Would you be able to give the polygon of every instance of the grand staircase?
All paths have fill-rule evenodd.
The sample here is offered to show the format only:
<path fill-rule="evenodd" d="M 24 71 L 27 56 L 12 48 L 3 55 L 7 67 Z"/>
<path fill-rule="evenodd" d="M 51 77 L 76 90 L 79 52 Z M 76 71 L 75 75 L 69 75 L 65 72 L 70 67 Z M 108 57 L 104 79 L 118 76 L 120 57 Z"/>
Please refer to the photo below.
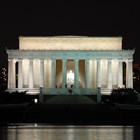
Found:
<path fill-rule="evenodd" d="M 58 96 L 60 95 L 56 95 L 50 98 L 45 100 L 44 103 L 47 104 L 96 104 L 96 102 L 92 99 L 90 99 L 90 98 L 83 95 L 73 95 L 75 96 L 71 95 L 64 95 Z"/>

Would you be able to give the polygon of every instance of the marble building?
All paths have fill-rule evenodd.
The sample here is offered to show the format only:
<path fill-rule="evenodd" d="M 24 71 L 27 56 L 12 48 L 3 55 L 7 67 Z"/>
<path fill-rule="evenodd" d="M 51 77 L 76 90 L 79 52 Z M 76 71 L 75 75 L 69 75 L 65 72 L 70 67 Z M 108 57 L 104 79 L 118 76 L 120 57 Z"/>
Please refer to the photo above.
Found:
<path fill-rule="evenodd" d="M 133 71 L 132 67 L 133 63 L 133 55 L 135 50 L 122 50 L 122 37 L 98 37 L 76 36 L 62 36 L 42 37 L 38 37 L 21 36 L 19 39 L 19 50 L 6 50 L 8 55 L 8 91 L 17 90 L 26 90 L 30 93 L 39 93 L 39 88 L 42 87 L 46 89 L 52 89 L 56 91 L 68 88 L 79 89 L 97 89 L 97 87 L 101 87 L 101 89 L 110 90 L 114 88 L 120 88 L 124 87 L 129 88 L 133 88 Z M 123 73 L 123 65 L 127 66 L 126 67 L 125 73 L 126 79 L 124 82 Z"/>

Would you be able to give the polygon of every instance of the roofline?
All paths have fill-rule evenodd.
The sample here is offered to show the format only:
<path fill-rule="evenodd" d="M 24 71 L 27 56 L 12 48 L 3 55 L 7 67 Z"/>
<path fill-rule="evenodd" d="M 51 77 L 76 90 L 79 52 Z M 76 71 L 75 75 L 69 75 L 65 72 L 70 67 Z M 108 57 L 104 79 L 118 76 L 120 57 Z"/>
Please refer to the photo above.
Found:
<path fill-rule="evenodd" d="M 122 36 L 84 36 L 72 35 L 68 35 L 64 36 L 66 35 L 63 36 L 59 35 L 61 36 L 57 35 L 55 36 L 19 36 L 19 40 L 21 38 L 122 38 Z"/>

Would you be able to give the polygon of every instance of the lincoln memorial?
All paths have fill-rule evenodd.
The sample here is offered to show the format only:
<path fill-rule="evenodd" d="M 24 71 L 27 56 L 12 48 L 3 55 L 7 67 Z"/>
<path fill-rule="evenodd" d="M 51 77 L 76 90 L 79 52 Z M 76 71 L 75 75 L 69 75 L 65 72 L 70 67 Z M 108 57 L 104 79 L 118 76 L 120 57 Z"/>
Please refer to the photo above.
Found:
<path fill-rule="evenodd" d="M 59 94 L 67 89 L 71 88 L 78 91 L 85 92 L 82 94 L 90 94 L 90 92 L 99 87 L 105 91 L 110 91 L 114 88 L 133 88 L 133 55 L 135 50 L 122 50 L 122 37 L 98 37 L 76 36 L 62 36 L 42 37 L 38 37 L 20 36 L 19 39 L 19 50 L 6 50 L 8 55 L 8 91 L 19 90 L 17 91 L 27 90 L 29 94 L 39 93 L 41 87 L 45 89 L 51 93 Z M 125 64 L 125 70 L 123 69 Z M 125 80 L 123 79 L 125 74 Z"/>

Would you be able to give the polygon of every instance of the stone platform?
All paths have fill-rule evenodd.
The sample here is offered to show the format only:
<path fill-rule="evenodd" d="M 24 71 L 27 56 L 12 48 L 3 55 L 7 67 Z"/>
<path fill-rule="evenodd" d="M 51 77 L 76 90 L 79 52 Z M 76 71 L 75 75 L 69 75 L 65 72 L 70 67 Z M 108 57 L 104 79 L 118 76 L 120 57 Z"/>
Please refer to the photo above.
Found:
<path fill-rule="evenodd" d="M 57 95 L 59 96 L 54 96 L 49 99 L 47 99 L 43 102 L 46 104 L 95 104 L 97 103 L 93 100 L 85 96 L 79 95 L 60 95 L 62 96 Z"/>

